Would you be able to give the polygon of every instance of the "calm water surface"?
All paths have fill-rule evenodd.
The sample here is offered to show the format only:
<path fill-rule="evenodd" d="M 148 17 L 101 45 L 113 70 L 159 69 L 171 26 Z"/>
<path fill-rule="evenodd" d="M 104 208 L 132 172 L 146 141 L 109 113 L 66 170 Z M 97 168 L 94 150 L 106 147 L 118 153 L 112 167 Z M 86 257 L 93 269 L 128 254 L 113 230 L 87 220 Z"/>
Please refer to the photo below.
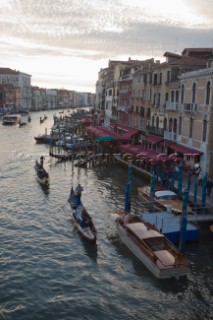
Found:
<path fill-rule="evenodd" d="M 110 214 L 115 210 L 124 206 L 124 192 L 127 179 L 127 172 L 116 165 L 106 168 L 85 169 L 74 167 L 71 162 L 59 163 L 48 155 L 48 146 L 36 144 L 33 137 L 39 133 L 43 133 L 52 126 L 54 112 L 46 112 L 48 119 L 42 125 L 38 122 L 43 113 L 31 113 L 32 121 L 25 127 L 14 126 L 10 127 L 0 125 L 0 291 L 0 319 L 32 320 L 43 319 L 59 320 L 70 319 L 124 319 L 213 319 L 213 237 L 207 225 L 201 225 L 201 237 L 199 243 L 187 245 L 186 256 L 191 262 L 191 273 L 185 278 L 178 280 L 159 281 L 129 252 L 119 239 L 110 219 Z M 92 216 L 98 231 L 97 246 L 92 246 L 84 242 L 73 227 L 69 207 L 65 206 L 71 185 L 75 186 L 79 181 L 85 188 L 81 199 Z M 41 155 L 45 156 L 44 166 L 50 174 L 51 182 L 49 190 L 43 189 L 36 179 L 33 167 L 35 162 Z M 132 195 L 133 213 L 146 210 L 140 205 L 137 193 L 137 187 L 143 184 L 140 178 L 134 177 Z"/>

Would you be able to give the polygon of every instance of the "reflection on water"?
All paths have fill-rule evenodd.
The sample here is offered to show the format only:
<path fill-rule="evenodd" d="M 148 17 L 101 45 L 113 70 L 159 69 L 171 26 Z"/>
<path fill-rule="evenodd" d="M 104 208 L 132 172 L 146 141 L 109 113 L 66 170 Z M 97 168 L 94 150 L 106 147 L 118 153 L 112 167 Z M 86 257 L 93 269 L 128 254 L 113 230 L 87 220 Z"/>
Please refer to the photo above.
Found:
<path fill-rule="evenodd" d="M 81 237 L 81 240 L 85 250 L 85 252 L 91 260 L 95 261 L 96 263 L 97 261 L 98 252 L 98 248 L 97 244 L 92 244 L 87 242 L 89 241 L 85 241 L 87 240 Z"/>

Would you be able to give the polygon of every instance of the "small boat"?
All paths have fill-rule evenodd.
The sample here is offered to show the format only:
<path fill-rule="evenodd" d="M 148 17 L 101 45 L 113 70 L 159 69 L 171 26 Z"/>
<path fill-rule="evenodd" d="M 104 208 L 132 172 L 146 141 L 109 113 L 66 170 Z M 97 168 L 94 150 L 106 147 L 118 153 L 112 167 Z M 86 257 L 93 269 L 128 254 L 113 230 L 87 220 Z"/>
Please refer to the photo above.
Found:
<path fill-rule="evenodd" d="M 2 120 L 2 124 L 5 125 L 12 125 L 16 124 L 20 122 L 21 116 L 17 114 L 12 114 L 8 115 L 5 115 Z"/>
<path fill-rule="evenodd" d="M 171 207 L 171 211 L 172 211 L 177 214 L 181 214 L 182 213 L 183 203 L 182 199 L 180 199 L 176 193 L 163 187 L 156 187 L 154 191 L 154 193 L 153 206 L 159 209 L 169 210 Z M 150 200 L 150 194 L 151 188 L 146 186 L 138 188 L 138 194 L 147 202 L 151 201 Z M 191 212 L 192 208 L 188 205 L 187 206 L 187 212 Z"/>
<path fill-rule="evenodd" d="M 173 245 L 170 241 L 151 224 L 143 221 L 139 217 L 123 212 L 112 214 L 112 217 L 119 235 L 122 241 L 129 249 L 147 268 L 156 278 L 161 279 L 178 278 L 181 276 L 185 276 L 189 271 L 189 261 L 184 256 L 178 248 Z"/>
<path fill-rule="evenodd" d="M 29 115 L 28 120 L 28 122 L 31 122 L 31 117 Z"/>
<path fill-rule="evenodd" d="M 36 173 L 37 179 L 41 184 L 45 186 L 49 186 L 50 182 L 50 179 L 49 175 L 43 167 L 43 164 L 40 164 L 36 159 L 36 162 L 34 168 Z"/>
<path fill-rule="evenodd" d="M 20 121 L 19 123 L 19 127 L 22 127 L 27 125 L 27 122 L 23 121 Z"/>
<path fill-rule="evenodd" d="M 70 196 L 68 201 L 70 204 L 70 209 L 71 207 L 74 223 L 78 231 L 84 239 L 85 239 L 93 244 L 97 243 L 96 242 L 96 238 L 97 232 L 91 217 L 83 205 L 82 201 L 80 200 L 74 191 L 72 187 L 71 189 Z"/>
<path fill-rule="evenodd" d="M 45 143 L 46 144 L 50 144 L 51 138 L 51 136 L 47 134 L 40 134 L 36 136 L 33 138 L 37 141 L 35 142 L 39 144 Z"/>

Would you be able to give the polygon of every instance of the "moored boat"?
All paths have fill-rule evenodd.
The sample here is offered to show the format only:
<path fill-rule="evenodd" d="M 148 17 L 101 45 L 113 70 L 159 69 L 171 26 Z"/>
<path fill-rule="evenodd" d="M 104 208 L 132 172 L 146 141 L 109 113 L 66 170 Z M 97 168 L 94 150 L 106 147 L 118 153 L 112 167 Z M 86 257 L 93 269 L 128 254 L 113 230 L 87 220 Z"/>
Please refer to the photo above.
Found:
<path fill-rule="evenodd" d="M 45 144 L 49 144 L 51 140 L 51 136 L 47 134 L 40 134 L 36 136 L 34 136 L 34 138 L 36 142 L 36 143 L 40 144 L 45 143 Z"/>
<path fill-rule="evenodd" d="M 49 186 L 50 182 L 50 178 L 48 173 L 47 172 L 43 167 L 43 160 L 41 158 L 41 161 L 42 163 L 40 163 L 36 160 L 35 166 L 34 167 L 36 174 L 37 179 L 41 184 L 45 186 Z"/>
<path fill-rule="evenodd" d="M 68 202 L 69 202 L 72 213 L 74 223 L 78 231 L 84 239 L 94 244 L 96 243 L 96 238 L 97 232 L 92 219 L 91 217 L 83 205 L 82 201 L 79 199 L 79 195 L 74 192 L 73 188 L 71 188 L 70 196 Z"/>
<path fill-rule="evenodd" d="M 129 249 L 147 268 L 153 275 L 159 279 L 178 278 L 181 276 L 185 276 L 189 271 L 189 262 L 179 250 L 161 233 L 150 224 L 143 221 L 138 217 L 124 212 L 120 212 L 112 215 L 112 217 L 119 235 L 122 241 Z"/>
<path fill-rule="evenodd" d="M 153 201 L 153 207 L 155 207 L 161 210 L 169 210 L 171 207 L 171 211 L 172 211 L 177 214 L 181 214 L 182 213 L 183 205 L 183 200 L 179 198 L 177 194 L 174 192 L 163 187 L 159 186 L 160 187 L 155 187 Z M 150 197 L 151 189 L 150 187 L 145 186 L 143 187 L 138 188 L 138 193 L 141 198 L 145 201 L 148 202 L 150 201 Z M 192 208 L 188 204 L 187 207 L 187 212 L 191 212 Z"/>

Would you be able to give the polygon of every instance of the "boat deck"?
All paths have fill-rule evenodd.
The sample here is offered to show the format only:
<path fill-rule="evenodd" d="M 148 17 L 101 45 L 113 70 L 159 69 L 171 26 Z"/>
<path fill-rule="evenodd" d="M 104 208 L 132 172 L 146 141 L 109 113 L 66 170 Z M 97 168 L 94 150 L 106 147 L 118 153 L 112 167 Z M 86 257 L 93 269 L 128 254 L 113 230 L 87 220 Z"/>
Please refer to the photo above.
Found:
<path fill-rule="evenodd" d="M 167 212 L 161 211 L 163 212 L 145 213 L 140 216 L 145 222 L 149 222 L 157 228 L 157 230 L 162 231 L 162 232 L 170 241 L 174 243 L 178 243 L 180 239 L 180 222 L 181 216 L 178 216 Z M 199 228 L 195 225 L 192 223 L 188 221 L 187 223 L 186 238 L 186 242 L 194 241 L 198 241 L 199 239 Z"/>

